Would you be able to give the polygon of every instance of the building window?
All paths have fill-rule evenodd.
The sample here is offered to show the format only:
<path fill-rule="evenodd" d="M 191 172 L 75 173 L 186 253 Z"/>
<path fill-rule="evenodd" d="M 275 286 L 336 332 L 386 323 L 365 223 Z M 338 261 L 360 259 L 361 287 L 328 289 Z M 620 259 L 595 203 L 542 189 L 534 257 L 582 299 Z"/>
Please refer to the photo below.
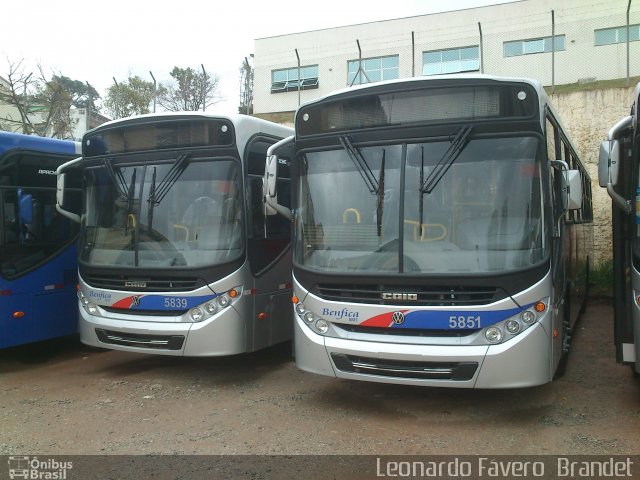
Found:
<path fill-rule="evenodd" d="M 552 37 L 546 37 L 542 38 L 532 39 L 514 41 L 504 42 L 504 57 L 510 57 L 537 53 L 552 52 Z M 565 50 L 565 35 L 555 35 L 555 51 L 560 51 Z"/>
<path fill-rule="evenodd" d="M 312 89 L 318 88 L 318 65 L 300 67 L 300 83 L 298 77 L 298 67 L 278 70 L 272 70 L 272 78 L 271 93 L 276 93 L 292 91 Z"/>
<path fill-rule="evenodd" d="M 627 26 L 618 27 L 595 30 L 595 46 L 614 44 L 619 43 L 625 43 L 627 40 Z M 629 25 L 629 41 L 636 41 L 640 40 L 640 25 Z"/>
<path fill-rule="evenodd" d="M 479 46 L 464 47 L 451 49 L 437 50 L 423 52 L 423 75 L 433 75 L 475 71 L 479 70 Z"/>
<path fill-rule="evenodd" d="M 361 84 L 385 80 L 399 79 L 399 55 L 393 55 L 395 56 L 376 57 L 359 60 L 354 60 L 348 61 L 348 76 L 347 81 L 348 85 Z"/>

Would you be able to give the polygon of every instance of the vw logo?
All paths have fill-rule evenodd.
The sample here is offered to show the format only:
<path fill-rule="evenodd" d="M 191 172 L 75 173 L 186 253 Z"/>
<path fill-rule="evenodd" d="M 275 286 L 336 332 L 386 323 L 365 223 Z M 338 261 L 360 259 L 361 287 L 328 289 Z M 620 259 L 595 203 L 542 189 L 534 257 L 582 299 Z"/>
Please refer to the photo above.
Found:
<path fill-rule="evenodd" d="M 132 298 L 132 302 L 131 306 L 134 307 L 139 306 L 140 304 L 140 297 L 138 296 L 133 296 Z"/>
<path fill-rule="evenodd" d="M 403 323 L 405 319 L 405 317 L 403 313 L 399 311 L 392 313 L 392 319 L 393 323 L 399 325 Z"/>

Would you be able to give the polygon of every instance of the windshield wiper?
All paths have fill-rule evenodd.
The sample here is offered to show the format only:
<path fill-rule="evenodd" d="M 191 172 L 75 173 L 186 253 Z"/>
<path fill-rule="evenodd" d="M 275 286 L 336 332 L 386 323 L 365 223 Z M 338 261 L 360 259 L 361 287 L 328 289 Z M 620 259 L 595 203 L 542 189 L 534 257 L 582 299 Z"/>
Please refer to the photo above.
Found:
<path fill-rule="evenodd" d="M 129 217 L 133 212 L 135 185 L 137 173 L 137 168 L 134 168 L 132 174 L 130 183 L 127 192 L 126 196 L 127 206 L 127 216 L 125 222 L 125 236 L 127 232 L 129 224 Z M 134 229 L 135 227 L 135 216 L 134 218 Z"/>
<path fill-rule="evenodd" d="M 341 136 L 339 139 L 342 146 L 358 170 L 369 189 L 370 193 L 378 195 L 379 193 L 379 184 L 367 162 L 357 147 L 355 147 L 348 136 Z"/>
<path fill-rule="evenodd" d="M 385 164 L 386 150 L 383 149 L 383 153 L 381 163 L 381 168 L 378 181 L 377 208 L 377 233 L 378 237 L 381 237 L 382 223 L 383 212 L 384 206 L 384 193 L 385 171 Z"/>
<path fill-rule="evenodd" d="M 357 147 L 355 147 L 348 136 L 342 136 L 339 139 L 345 151 L 353 162 L 368 188 L 371 194 L 375 194 L 377 198 L 376 214 L 377 218 L 377 235 L 381 238 L 382 230 L 382 218 L 384 206 L 384 192 L 385 164 L 386 150 L 383 150 L 380 173 L 378 179 L 376 179 L 369 165 Z"/>
<path fill-rule="evenodd" d="M 105 169 L 106 169 L 119 197 L 123 200 L 127 200 L 128 197 L 127 192 L 127 184 L 125 179 L 120 168 L 118 168 L 117 173 L 114 169 L 112 163 L 110 159 L 105 159 L 104 162 Z"/>
<path fill-rule="evenodd" d="M 188 160 L 191 154 L 183 153 L 178 157 L 173 165 L 161 181 L 156 191 L 155 188 L 155 168 L 154 171 L 154 179 L 152 192 L 150 192 L 148 200 L 150 208 L 154 205 L 161 203 L 164 198 L 175 183 L 186 169 L 188 165 Z"/>
<path fill-rule="evenodd" d="M 450 145 L 428 176 L 421 184 L 420 190 L 421 194 L 425 193 L 430 194 L 434 189 L 456 159 L 466 146 L 470 138 L 471 133 L 474 128 L 470 125 L 463 125 L 458 131 L 452 140 Z M 421 196 L 421 204 L 422 202 L 422 194 Z"/>
<path fill-rule="evenodd" d="M 156 189 L 156 178 L 157 168 L 154 166 L 152 178 L 152 183 L 147 201 L 148 203 L 148 217 L 147 221 L 148 227 L 148 231 L 152 232 L 153 213 L 155 205 L 160 204 L 164 198 L 188 166 L 188 159 L 190 155 L 187 153 L 182 153 L 176 160 L 174 164 L 169 170 Z"/>
<path fill-rule="evenodd" d="M 424 201 L 424 191 L 422 187 L 424 184 L 424 146 L 421 146 L 421 166 L 419 182 L 420 186 L 419 215 L 419 238 L 421 242 L 424 233 L 423 228 Z"/>
<path fill-rule="evenodd" d="M 152 179 L 152 183 L 150 189 L 148 199 L 148 215 L 147 222 L 148 227 L 148 232 L 150 235 L 152 231 L 153 213 L 155 202 L 156 183 L 156 179 L 157 167 L 154 166 L 153 169 Z"/>

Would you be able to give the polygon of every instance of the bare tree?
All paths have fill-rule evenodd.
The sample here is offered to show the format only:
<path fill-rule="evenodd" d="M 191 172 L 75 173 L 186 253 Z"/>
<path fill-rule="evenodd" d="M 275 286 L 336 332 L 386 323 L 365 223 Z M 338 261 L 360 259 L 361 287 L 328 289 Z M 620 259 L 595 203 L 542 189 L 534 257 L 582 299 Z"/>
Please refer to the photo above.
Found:
<path fill-rule="evenodd" d="M 12 111 L 7 113 L 5 118 L 0 119 L 0 123 L 3 129 L 15 132 L 34 133 L 34 128 L 27 114 L 29 105 L 29 96 L 33 91 L 36 80 L 33 76 L 33 72 L 26 73 L 23 66 L 23 60 L 16 62 L 12 62 L 7 59 L 8 65 L 8 72 L 5 79 L 5 82 L 0 89 L 0 102 L 11 107 Z"/>
<path fill-rule="evenodd" d="M 203 110 L 220 102 L 224 99 L 219 93 L 219 79 L 215 74 L 208 72 L 203 68 L 202 72 L 189 67 L 185 69 L 179 67 L 175 67 L 170 74 L 173 79 L 173 81 L 162 84 L 163 91 L 159 94 L 158 101 L 161 107 L 168 111 L 194 111 Z"/>
<path fill-rule="evenodd" d="M 47 75 L 42 66 L 37 66 L 37 72 L 27 72 L 24 66 L 24 60 L 13 62 L 8 60 L 8 71 L 4 88 L 0 88 L 0 103 L 10 106 L 10 110 L 0 121 L 2 128 L 13 131 L 59 138 L 72 138 L 72 131 L 77 120 L 72 119 L 72 108 L 87 108 L 87 114 L 96 111 L 95 101 L 99 98 L 97 91 L 89 84 L 68 78 L 60 74 Z"/>

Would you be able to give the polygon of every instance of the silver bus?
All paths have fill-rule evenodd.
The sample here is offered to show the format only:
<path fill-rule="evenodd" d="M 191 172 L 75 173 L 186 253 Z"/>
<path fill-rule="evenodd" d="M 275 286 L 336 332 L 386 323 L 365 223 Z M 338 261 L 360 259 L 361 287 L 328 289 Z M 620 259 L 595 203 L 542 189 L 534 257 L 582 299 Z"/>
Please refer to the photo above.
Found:
<path fill-rule="evenodd" d="M 639 165 L 640 145 L 638 123 L 638 108 L 640 100 L 640 83 L 636 87 L 630 115 L 622 119 L 609 130 L 608 139 L 601 143 L 599 165 L 599 185 L 606 188 L 612 200 L 613 295 L 614 299 L 614 337 L 616 348 L 616 358 L 619 363 L 629 364 L 636 374 L 640 374 L 640 175 Z"/>
<path fill-rule="evenodd" d="M 578 314 L 585 305 L 592 234 L 591 181 L 540 83 L 530 80 L 467 75 L 419 78 L 377 83 L 340 91 L 301 106 L 295 114 L 295 136 L 270 148 L 265 169 L 265 198 L 270 210 L 293 218 L 293 284 L 295 356 L 296 365 L 305 371 L 348 379 L 416 385 L 479 388 L 510 388 L 545 384 L 562 370 Z M 290 210 L 281 206 L 277 168 L 284 160 L 291 165 L 292 198 Z"/>
<path fill-rule="evenodd" d="M 292 334 L 290 221 L 265 215 L 262 190 L 265 157 L 268 147 L 292 133 L 291 128 L 247 116 L 217 116 L 195 113 L 145 115 L 106 123 L 86 133 L 82 140 L 82 157 L 58 168 L 58 209 L 81 223 L 78 251 L 80 330 L 82 342 L 91 346 L 164 355 L 215 356 L 248 352 L 289 340 Z M 83 176 L 83 208 L 81 213 L 63 211 L 65 172 L 67 168 L 81 169 Z M 279 191 L 286 199 L 290 188 L 285 180 Z"/>

